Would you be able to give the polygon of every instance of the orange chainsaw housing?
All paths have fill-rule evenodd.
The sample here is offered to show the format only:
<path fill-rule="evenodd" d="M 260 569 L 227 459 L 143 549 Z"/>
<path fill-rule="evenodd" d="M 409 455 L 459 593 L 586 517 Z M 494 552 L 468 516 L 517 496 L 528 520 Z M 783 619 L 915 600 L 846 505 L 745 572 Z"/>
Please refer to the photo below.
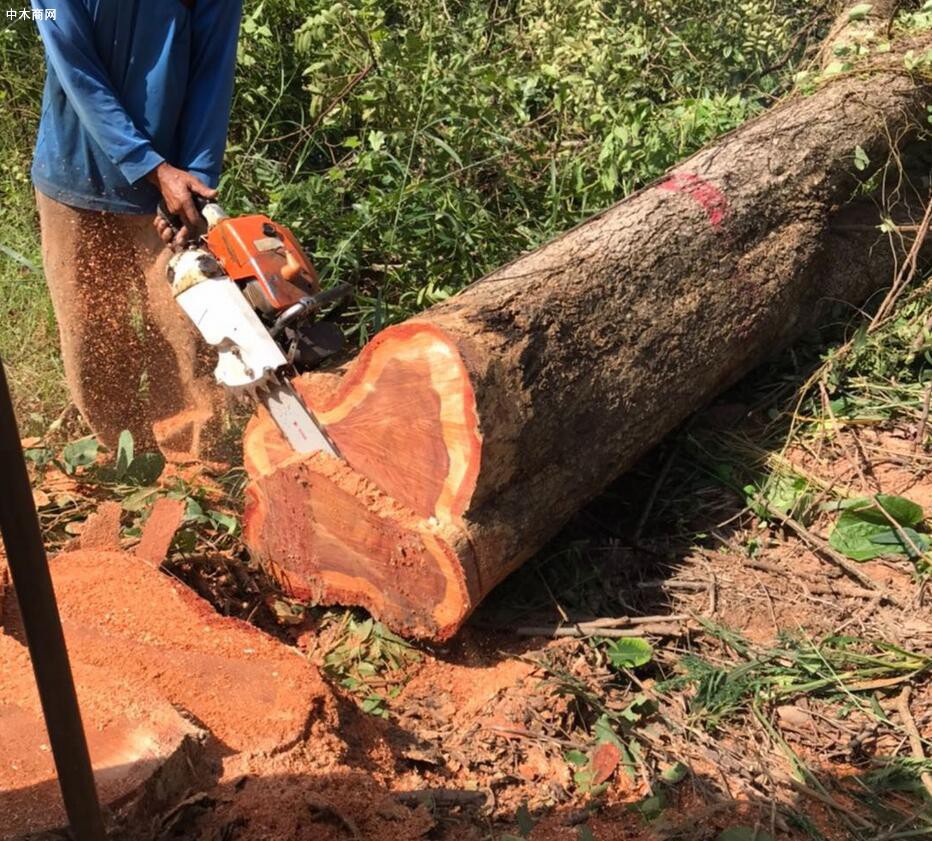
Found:
<path fill-rule="evenodd" d="M 290 306 L 306 296 L 318 292 L 320 288 L 316 270 L 289 229 L 274 223 L 266 215 L 250 215 L 220 220 L 205 237 L 207 247 L 231 279 L 248 285 L 244 290 L 254 305 L 267 312 L 278 312 Z M 256 289 L 249 288 L 255 283 Z M 256 291 L 260 300 L 256 300 Z"/>

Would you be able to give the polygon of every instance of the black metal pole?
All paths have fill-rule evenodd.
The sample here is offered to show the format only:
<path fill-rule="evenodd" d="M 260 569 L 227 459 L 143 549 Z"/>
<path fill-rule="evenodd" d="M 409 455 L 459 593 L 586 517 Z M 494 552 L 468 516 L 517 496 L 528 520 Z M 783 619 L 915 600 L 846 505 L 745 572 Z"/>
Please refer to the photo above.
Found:
<path fill-rule="evenodd" d="M 60 619 L 11 399 L 3 367 L 0 359 L 0 529 L 18 601 L 70 828 L 76 841 L 103 841 L 105 833 L 91 764 Z"/>

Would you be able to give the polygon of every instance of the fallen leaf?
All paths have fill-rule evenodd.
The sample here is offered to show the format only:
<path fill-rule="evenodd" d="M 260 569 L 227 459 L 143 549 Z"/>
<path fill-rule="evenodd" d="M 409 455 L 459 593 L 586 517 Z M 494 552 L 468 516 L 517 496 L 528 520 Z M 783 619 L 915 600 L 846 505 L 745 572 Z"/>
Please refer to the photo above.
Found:
<path fill-rule="evenodd" d="M 49 496 L 41 489 L 34 488 L 32 491 L 34 504 L 37 509 L 40 509 L 49 506 L 52 502 Z"/>
<path fill-rule="evenodd" d="M 42 439 L 39 437 L 31 436 L 33 437 L 22 438 L 20 442 L 22 449 L 31 449 L 36 447 L 40 444 Z"/>
<path fill-rule="evenodd" d="M 596 749 L 592 755 L 591 761 L 592 775 L 592 783 L 595 787 L 605 782 L 613 775 L 621 758 L 621 753 L 617 746 L 610 742 L 602 742 Z"/>

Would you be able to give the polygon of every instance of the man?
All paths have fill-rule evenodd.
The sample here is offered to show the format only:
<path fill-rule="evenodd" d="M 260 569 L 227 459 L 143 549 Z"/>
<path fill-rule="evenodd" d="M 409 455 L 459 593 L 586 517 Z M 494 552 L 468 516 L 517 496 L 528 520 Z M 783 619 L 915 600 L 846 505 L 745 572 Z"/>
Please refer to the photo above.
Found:
<path fill-rule="evenodd" d="M 66 378 L 76 405 L 103 444 L 113 448 L 122 429 L 132 431 L 137 451 L 159 447 L 170 461 L 198 460 L 212 446 L 221 416 L 221 396 L 209 373 L 211 361 L 171 296 L 165 272 L 172 232 L 154 216 L 159 198 L 185 222 L 173 245 L 181 244 L 200 219 L 192 196 L 214 197 L 219 179 L 231 104 L 242 0 L 31 0 L 46 53 L 47 76 L 32 174 L 37 193 L 45 272 L 57 318 Z"/>

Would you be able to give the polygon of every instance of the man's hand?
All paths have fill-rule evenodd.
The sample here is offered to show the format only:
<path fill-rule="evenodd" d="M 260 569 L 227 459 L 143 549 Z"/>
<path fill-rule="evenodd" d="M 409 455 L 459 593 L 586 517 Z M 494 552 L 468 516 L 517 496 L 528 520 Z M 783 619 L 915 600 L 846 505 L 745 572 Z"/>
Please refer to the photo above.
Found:
<path fill-rule="evenodd" d="M 208 199 L 216 198 L 217 191 L 209 187 L 194 175 L 172 166 L 166 162 L 162 162 L 145 177 L 159 190 L 169 212 L 182 220 L 182 227 L 176 231 L 160 216 L 156 217 L 154 224 L 162 240 L 167 244 L 177 247 L 183 246 L 191 235 L 202 223 L 202 218 L 196 207 L 192 196 L 196 194 Z"/>

